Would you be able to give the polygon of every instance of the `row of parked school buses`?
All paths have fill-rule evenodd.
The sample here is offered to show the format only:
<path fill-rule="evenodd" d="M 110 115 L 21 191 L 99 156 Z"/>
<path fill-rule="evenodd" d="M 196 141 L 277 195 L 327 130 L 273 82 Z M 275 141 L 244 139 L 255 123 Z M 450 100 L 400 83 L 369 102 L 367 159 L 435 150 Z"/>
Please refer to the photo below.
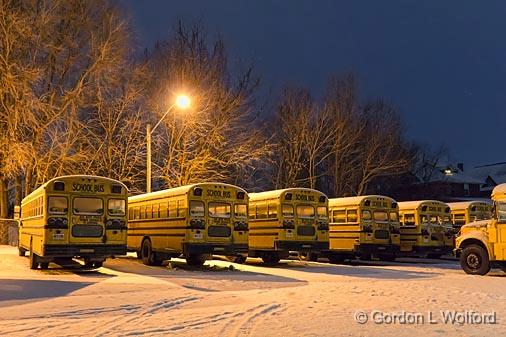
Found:
<path fill-rule="evenodd" d="M 433 200 L 398 202 L 389 197 L 376 195 L 329 199 L 320 191 L 304 188 L 293 188 L 249 194 L 241 187 L 220 183 L 202 183 L 128 197 L 128 188 L 119 181 L 98 176 L 65 176 L 50 180 L 22 200 L 19 239 L 19 253 L 23 256 L 29 251 L 31 268 L 47 268 L 50 262 L 64 263 L 75 257 L 83 258 L 86 268 L 99 268 L 107 257 L 124 255 L 129 251 L 135 252 L 146 265 L 160 265 L 166 259 L 183 256 L 189 265 L 201 265 L 214 255 L 221 255 L 239 263 L 244 263 L 247 257 L 260 257 L 267 265 L 274 265 L 294 251 L 301 259 L 316 260 L 321 257 L 335 264 L 353 258 L 391 260 L 404 256 L 436 257 L 453 252 L 458 256 L 465 271 L 472 274 L 485 274 L 493 263 L 501 267 L 506 259 L 506 185 L 498 186 L 493 192 L 494 206 L 481 202 L 472 202 L 449 204 Z"/>

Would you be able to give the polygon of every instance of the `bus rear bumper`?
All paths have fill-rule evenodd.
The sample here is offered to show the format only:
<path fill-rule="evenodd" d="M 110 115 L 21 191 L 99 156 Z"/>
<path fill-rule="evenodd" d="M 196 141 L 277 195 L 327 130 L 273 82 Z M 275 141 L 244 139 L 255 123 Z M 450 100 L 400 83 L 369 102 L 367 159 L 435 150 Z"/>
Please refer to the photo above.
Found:
<path fill-rule="evenodd" d="M 108 257 L 115 256 L 126 255 L 127 251 L 126 245 L 105 245 L 101 244 L 93 245 L 86 245 L 83 244 L 79 245 L 44 245 L 44 257 Z"/>
<path fill-rule="evenodd" d="M 230 244 L 208 243 L 187 243 L 183 245 L 183 255 L 192 254 L 204 254 L 227 255 L 231 256 L 236 255 L 246 255 L 248 252 L 248 244 Z"/>
<path fill-rule="evenodd" d="M 325 251 L 329 249 L 329 243 L 324 241 L 277 241 L 275 244 L 275 250 L 293 251 L 306 252 L 318 252 Z"/>
<path fill-rule="evenodd" d="M 389 255 L 398 256 L 400 251 L 400 246 L 391 244 L 382 244 L 362 243 L 354 247 L 358 255 Z"/>

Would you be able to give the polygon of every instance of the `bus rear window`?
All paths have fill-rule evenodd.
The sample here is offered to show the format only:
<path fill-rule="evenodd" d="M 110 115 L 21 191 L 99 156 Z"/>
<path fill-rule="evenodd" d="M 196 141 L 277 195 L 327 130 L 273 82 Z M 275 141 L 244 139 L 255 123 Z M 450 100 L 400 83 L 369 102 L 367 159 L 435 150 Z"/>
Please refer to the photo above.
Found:
<path fill-rule="evenodd" d="M 74 198 L 73 209 L 74 214 L 81 215 L 103 215 L 103 200 L 98 198 Z"/>
<path fill-rule="evenodd" d="M 371 211 L 367 210 L 363 210 L 362 213 L 362 220 L 367 221 L 373 220 L 372 219 Z"/>
<path fill-rule="evenodd" d="M 287 204 L 282 204 L 282 215 L 283 217 L 292 218 L 294 215 L 294 210 L 293 205 Z"/>
<path fill-rule="evenodd" d="M 388 221 L 388 215 L 386 211 L 376 211 L 378 210 L 374 211 L 374 220 L 377 221 Z"/>
<path fill-rule="evenodd" d="M 124 199 L 109 199 L 108 202 L 108 211 L 109 215 L 122 216 L 126 215 L 125 214 L 126 208 L 126 203 Z"/>
<path fill-rule="evenodd" d="M 323 206 L 319 206 L 317 209 L 317 213 L 319 218 L 327 218 L 328 216 L 328 212 L 327 207 Z"/>
<path fill-rule="evenodd" d="M 205 211 L 204 204 L 202 201 L 197 201 L 194 200 L 190 201 L 190 216 L 193 216 L 202 217 L 205 215 Z"/>
<path fill-rule="evenodd" d="M 389 220 L 392 222 L 398 222 L 399 219 L 398 214 L 397 212 L 390 212 L 389 215 Z"/>
<path fill-rule="evenodd" d="M 315 210 L 313 206 L 309 205 L 297 205 L 296 209 L 297 211 L 297 216 L 300 218 L 313 218 L 315 215 Z"/>
<path fill-rule="evenodd" d="M 234 209 L 234 216 L 237 218 L 246 218 L 247 216 L 247 205 L 243 204 L 235 204 Z"/>
<path fill-rule="evenodd" d="M 231 208 L 230 204 L 226 203 L 218 202 L 209 202 L 208 207 L 209 216 L 211 217 L 218 218 L 230 218 Z"/>
<path fill-rule="evenodd" d="M 68 210 L 68 205 L 67 198 L 65 197 L 60 197 L 52 196 L 48 198 L 48 210 L 49 214 L 66 214 Z"/>
<path fill-rule="evenodd" d="M 403 224 L 407 226 L 412 226 L 416 224 L 415 221 L 415 215 L 413 214 L 404 214 L 404 219 Z"/>

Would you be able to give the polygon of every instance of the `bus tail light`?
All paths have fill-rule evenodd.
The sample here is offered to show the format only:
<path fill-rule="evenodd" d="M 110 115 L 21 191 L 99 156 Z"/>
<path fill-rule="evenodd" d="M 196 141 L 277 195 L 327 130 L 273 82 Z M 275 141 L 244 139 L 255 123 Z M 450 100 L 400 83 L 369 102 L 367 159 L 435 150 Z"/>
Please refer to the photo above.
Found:
<path fill-rule="evenodd" d="M 365 224 L 367 225 L 363 225 L 363 232 L 368 233 L 372 233 L 373 231 L 372 226 L 369 224 Z"/>
<path fill-rule="evenodd" d="M 423 229 L 422 228 L 421 233 L 423 236 L 428 236 L 429 235 L 429 231 L 427 229 Z"/>
<path fill-rule="evenodd" d="M 192 219 L 190 222 L 190 229 L 205 229 L 205 220 L 201 219 Z"/>
<path fill-rule="evenodd" d="M 293 221 L 291 220 L 284 220 L 283 223 L 283 228 L 286 229 L 295 229 L 295 225 Z"/>
<path fill-rule="evenodd" d="M 47 228 L 60 229 L 68 229 L 68 220 L 65 218 L 53 217 L 48 219 Z"/>
<path fill-rule="evenodd" d="M 112 220 L 108 220 L 106 223 L 106 228 L 109 229 L 118 229 L 123 230 L 121 229 L 126 229 L 126 222 L 122 220 L 116 219 Z"/>
<path fill-rule="evenodd" d="M 237 231 L 248 231 L 248 224 L 245 222 L 235 222 L 234 225 L 234 230 Z"/>
<path fill-rule="evenodd" d="M 319 221 L 318 224 L 317 229 L 320 230 L 329 230 L 329 226 L 327 222 L 321 221 Z"/>
<path fill-rule="evenodd" d="M 397 227 L 393 226 L 390 228 L 390 232 L 393 234 L 400 234 L 400 229 Z"/>

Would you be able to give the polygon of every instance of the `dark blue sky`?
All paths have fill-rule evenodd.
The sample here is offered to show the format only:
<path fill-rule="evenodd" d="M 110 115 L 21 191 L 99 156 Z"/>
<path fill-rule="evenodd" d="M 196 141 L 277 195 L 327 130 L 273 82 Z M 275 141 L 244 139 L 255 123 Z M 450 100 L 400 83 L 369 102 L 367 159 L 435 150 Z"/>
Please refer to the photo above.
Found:
<path fill-rule="evenodd" d="M 208 1 L 187 0 L 181 1 L 143 1 L 127 0 L 126 4 L 131 11 L 139 43 L 143 46 L 152 46 L 157 39 L 165 39 L 179 17 L 188 22 L 201 21 L 210 35 L 220 34 L 224 37 L 232 63 L 239 64 L 253 63 L 265 89 L 275 92 L 285 84 L 309 87 L 316 96 L 321 94 L 329 75 L 350 72 L 357 74 L 360 87 L 365 97 L 382 96 L 400 108 L 409 139 L 434 146 L 446 143 L 455 162 L 464 161 L 468 166 L 506 160 L 505 140 L 506 118 L 506 1 L 446 0 L 368 0 L 340 1 L 336 0 Z"/>

